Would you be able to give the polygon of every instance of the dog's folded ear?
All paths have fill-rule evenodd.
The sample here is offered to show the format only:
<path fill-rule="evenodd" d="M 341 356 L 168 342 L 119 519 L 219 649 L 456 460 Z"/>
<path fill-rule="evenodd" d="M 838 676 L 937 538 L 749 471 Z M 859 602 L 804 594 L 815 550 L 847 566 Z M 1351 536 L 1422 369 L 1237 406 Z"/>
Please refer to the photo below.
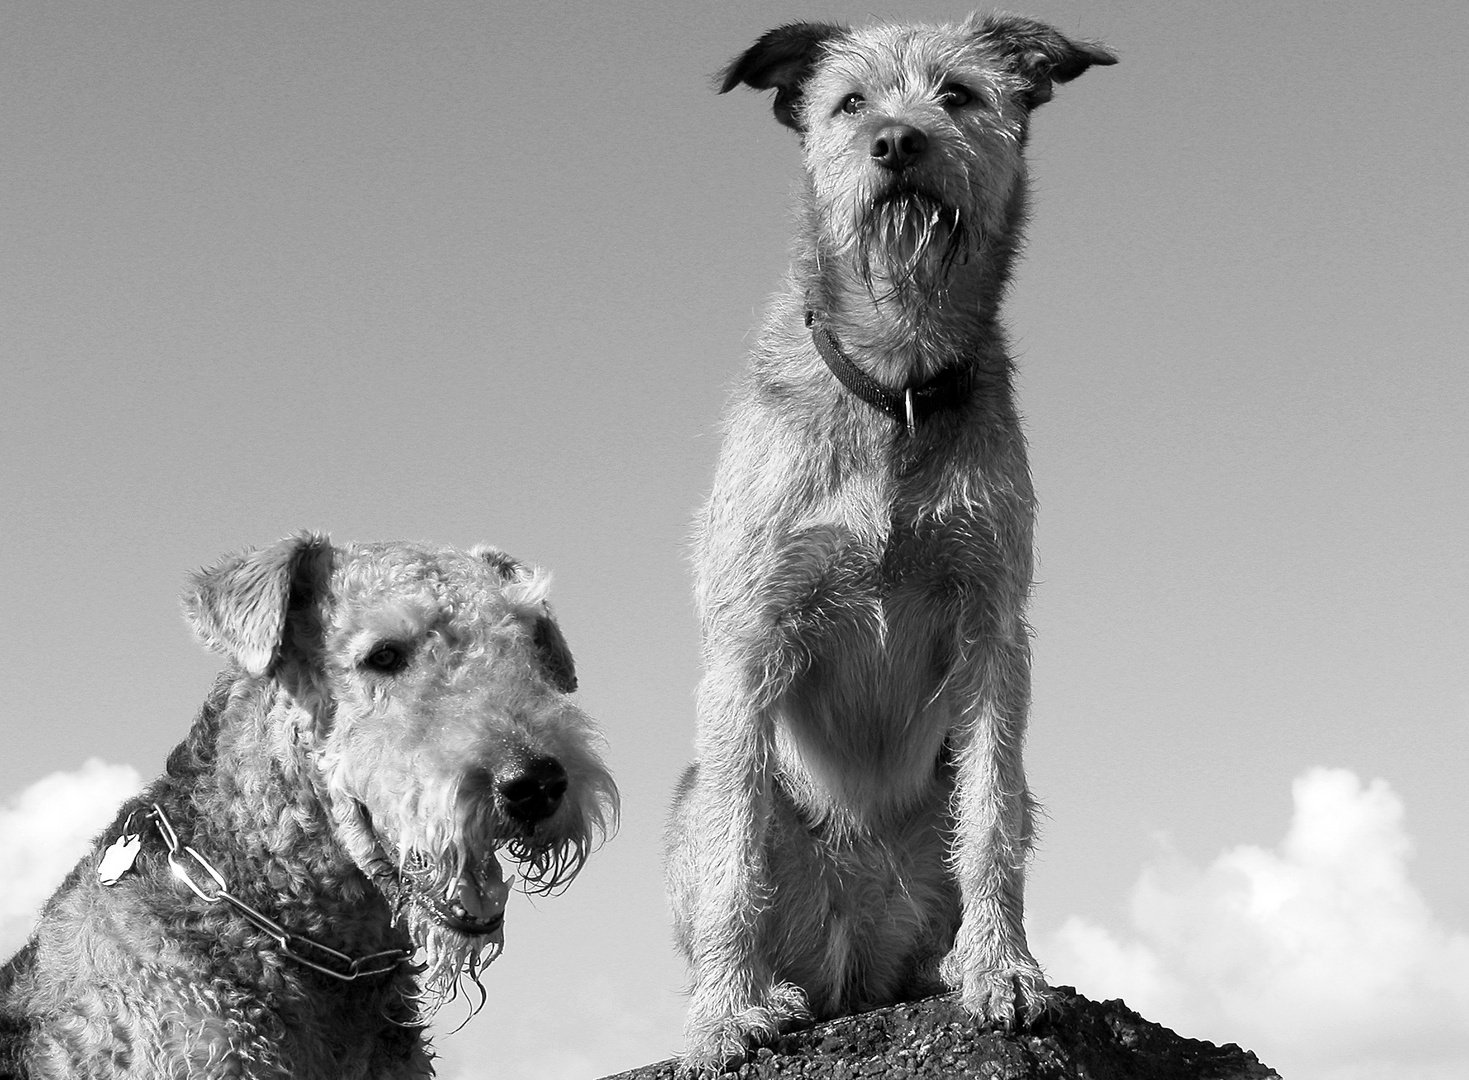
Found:
<path fill-rule="evenodd" d="M 539 609 L 533 620 L 533 646 L 547 678 L 554 687 L 564 693 L 574 692 L 578 685 L 573 658 L 567 642 L 551 615 L 545 597 L 550 578 L 546 572 L 521 563 L 499 549 L 489 545 L 479 545 L 471 549 L 471 554 L 490 565 L 509 586 L 516 586 L 511 599 Z"/>
<path fill-rule="evenodd" d="M 1025 17 L 996 13 L 983 18 L 975 26 L 976 33 L 1008 60 L 1014 72 L 1028 84 L 1021 97 L 1025 105 L 1032 109 L 1050 100 L 1053 95 L 1053 84 L 1069 82 L 1082 74 L 1090 67 L 1112 65 L 1119 62 L 1114 54 L 1099 44 L 1070 40 L 1048 25 Z"/>
<path fill-rule="evenodd" d="M 730 63 L 719 75 L 719 93 L 726 93 L 742 83 L 758 90 L 774 89 L 776 94 L 772 109 L 779 123 L 802 132 L 799 110 L 804 84 L 811 74 L 823 46 L 828 41 L 847 32 L 838 25 L 819 23 L 793 23 L 768 31 L 749 49 Z"/>
<path fill-rule="evenodd" d="M 288 618 L 292 612 L 306 607 L 321 584 L 323 561 L 329 568 L 331 548 L 327 537 L 307 532 L 266 547 L 226 557 L 213 567 L 193 574 L 183 597 L 184 612 L 197 637 L 207 646 L 229 656 L 250 675 L 266 675 L 281 654 L 288 634 Z"/>
<path fill-rule="evenodd" d="M 578 685 L 573 658 L 569 646 L 555 621 L 550 617 L 549 612 L 536 620 L 533 631 L 533 643 L 546 675 L 553 686 L 563 693 L 573 693 Z"/>

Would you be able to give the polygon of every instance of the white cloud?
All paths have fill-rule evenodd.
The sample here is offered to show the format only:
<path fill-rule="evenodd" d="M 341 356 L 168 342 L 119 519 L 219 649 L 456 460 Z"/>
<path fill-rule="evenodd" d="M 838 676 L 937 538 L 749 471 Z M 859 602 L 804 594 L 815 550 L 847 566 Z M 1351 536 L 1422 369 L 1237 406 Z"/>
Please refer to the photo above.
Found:
<path fill-rule="evenodd" d="M 1469 1074 L 1469 935 L 1440 925 L 1407 876 L 1411 848 L 1401 801 L 1383 780 L 1365 787 L 1351 771 L 1316 768 L 1295 779 L 1294 814 L 1286 836 L 1273 851 L 1245 845 L 1225 852 L 1202 870 L 1167 856 L 1145 869 L 1132 894 L 1131 914 L 1136 937 L 1127 941 L 1082 918 L 1072 916 L 1050 940 L 1043 954 L 1054 982 L 1071 983 L 1093 998 L 1121 997 L 1141 1013 L 1188 1036 L 1244 1045 L 1291 1080 L 1456 1080 Z"/>
<path fill-rule="evenodd" d="M 23 944 L 29 935 L 41 906 L 83 854 L 96 834 L 107 826 L 121 803 L 142 788 L 141 777 L 131 766 L 107 764 L 95 758 L 87 760 L 77 771 L 51 773 L 0 806 L 0 963 Z"/>

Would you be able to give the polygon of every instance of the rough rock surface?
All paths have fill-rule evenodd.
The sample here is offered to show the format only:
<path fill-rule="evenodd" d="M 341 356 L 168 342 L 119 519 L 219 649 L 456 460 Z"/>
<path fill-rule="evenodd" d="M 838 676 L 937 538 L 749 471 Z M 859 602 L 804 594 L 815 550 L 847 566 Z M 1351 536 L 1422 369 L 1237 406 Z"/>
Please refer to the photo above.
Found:
<path fill-rule="evenodd" d="M 921 1080 L 973 1077 L 985 1080 L 1280 1080 L 1279 1075 L 1241 1047 L 1187 1039 L 1130 1011 L 1122 1001 L 1092 1002 L 1068 987 L 1056 988 L 1056 1005 L 1041 1021 L 1016 1034 L 974 1022 L 952 994 L 901 1004 L 829 1022 L 783 1036 L 730 1075 L 746 1080 L 775 1077 L 850 1080 L 869 1077 Z M 670 1080 L 677 1075 L 674 1061 L 665 1061 L 605 1078 L 609 1080 Z"/>

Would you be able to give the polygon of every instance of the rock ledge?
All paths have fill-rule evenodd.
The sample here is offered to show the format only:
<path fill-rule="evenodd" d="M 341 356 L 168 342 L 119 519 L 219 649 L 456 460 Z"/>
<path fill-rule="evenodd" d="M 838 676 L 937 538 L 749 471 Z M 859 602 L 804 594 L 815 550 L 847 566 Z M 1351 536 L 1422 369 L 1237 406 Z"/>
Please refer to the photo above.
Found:
<path fill-rule="evenodd" d="M 1021 1033 L 1008 1032 L 974 1022 L 951 993 L 827 1022 L 783 1036 L 731 1075 L 746 1080 L 777 1077 L 840 1080 L 877 1077 L 899 1080 L 948 1080 L 967 1076 L 988 1080 L 1281 1080 L 1278 1074 L 1241 1047 L 1187 1039 L 1130 1011 L 1121 1000 L 1096 1003 L 1079 995 L 1070 987 L 1055 988 L 1055 1006 L 1039 1021 Z M 677 1074 L 671 1060 L 620 1073 L 604 1080 L 672 1080 Z"/>

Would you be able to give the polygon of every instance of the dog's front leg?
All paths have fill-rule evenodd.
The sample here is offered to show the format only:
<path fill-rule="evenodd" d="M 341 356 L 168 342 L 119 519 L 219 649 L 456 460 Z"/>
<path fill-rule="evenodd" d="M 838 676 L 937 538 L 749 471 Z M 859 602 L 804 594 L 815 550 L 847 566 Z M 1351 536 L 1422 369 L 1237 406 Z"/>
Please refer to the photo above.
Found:
<path fill-rule="evenodd" d="M 759 680 L 751 680 L 746 667 L 724 663 L 710 669 L 700 687 L 698 760 L 680 797 L 669 836 L 670 889 L 680 944 L 691 962 L 692 986 L 686 1028 L 685 1065 L 708 1074 L 744 1059 L 752 1041 L 767 1040 L 806 1015 L 805 995 L 796 987 L 776 981 L 760 945 L 761 920 L 771 899 L 766 844 L 772 813 L 772 709 Z"/>
<path fill-rule="evenodd" d="M 949 858 L 961 891 L 961 922 L 953 947 L 940 968 L 945 983 L 961 992 L 963 1003 L 973 1014 L 1007 1025 L 1034 1018 L 1045 1008 L 1046 989 L 1042 971 L 1028 950 L 1023 923 L 1024 870 L 1032 842 L 1034 804 L 1026 784 L 1021 754 L 1029 695 L 1029 651 L 1023 627 L 1015 634 L 981 636 L 968 666 L 972 681 L 963 694 L 964 707 L 954 739 L 957 773 L 953 804 L 955 833 Z"/>

